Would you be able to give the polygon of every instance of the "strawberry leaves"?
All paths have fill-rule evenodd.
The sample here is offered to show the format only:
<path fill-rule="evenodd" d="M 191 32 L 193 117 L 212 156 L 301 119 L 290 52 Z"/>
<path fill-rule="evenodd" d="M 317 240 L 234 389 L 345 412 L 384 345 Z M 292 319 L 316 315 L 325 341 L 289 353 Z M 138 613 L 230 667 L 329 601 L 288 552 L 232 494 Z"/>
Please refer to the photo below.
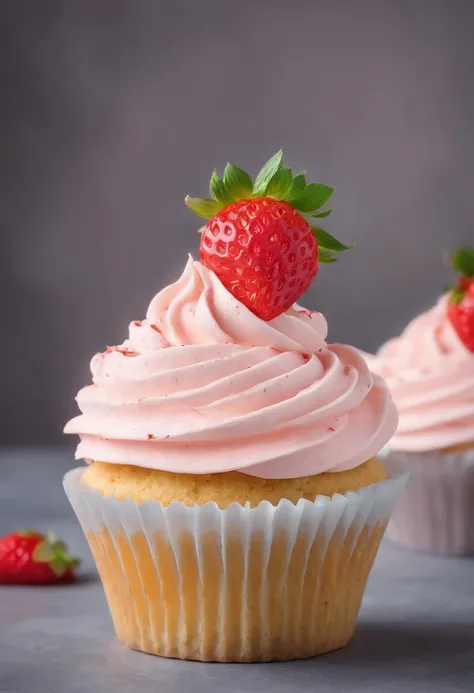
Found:
<path fill-rule="evenodd" d="M 47 563 L 51 569 L 58 578 L 62 577 L 68 570 L 76 568 L 79 564 L 79 560 L 71 556 L 67 553 L 67 547 L 65 543 L 58 540 L 53 534 L 49 533 L 38 543 L 33 552 L 32 557 L 35 562 L 40 563 Z"/>
<path fill-rule="evenodd" d="M 331 209 L 329 209 L 322 212 L 315 214 L 310 215 L 312 219 L 313 218 L 318 218 L 318 219 L 327 217 L 331 214 L 333 210 Z"/>
<path fill-rule="evenodd" d="M 305 214 L 309 214 L 318 210 L 329 201 L 335 190 L 328 186 L 316 183 L 306 183 L 306 172 L 300 172 L 293 177 L 291 169 L 284 167 L 282 151 L 280 149 L 264 166 L 257 176 L 253 189 L 253 196 L 268 196 L 287 202 L 297 209 Z M 329 212 L 324 213 L 326 217 Z"/>
<path fill-rule="evenodd" d="M 285 199 L 285 195 L 292 183 L 293 178 L 291 169 L 283 167 L 276 172 L 270 180 L 266 188 L 265 195 L 277 199 Z"/>
<path fill-rule="evenodd" d="M 293 205 L 294 201 L 301 197 L 305 189 L 307 184 L 306 179 L 306 172 L 302 171 L 294 177 L 286 195 L 285 199 L 288 203 Z"/>
<path fill-rule="evenodd" d="M 242 169 L 227 162 L 223 176 L 223 183 L 227 190 L 231 191 L 235 199 L 251 199 L 253 192 L 253 184 L 252 179 L 249 174 Z"/>
<path fill-rule="evenodd" d="M 353 245 L 347 246 L 343 244 L 330 234 L 322 229 L 317 227 L 311 226 L 312 230 L 317 240 L 319 245 L 331 251 L 338 252 L 344 252 L 353 248 Z"/>
<path fill-rule="evenodd" d="M 449 298 L 449 303 L 457 304 L 461 303 L 463 299 L 465 294 L 465 290 L 460 287 L 456 287 L 452 289 Z"/>
<path fill-rule="evenodd" d="M 222 180 L 216 170 L 212 174 L 210 185 L 211 198 L 196 198 L 187 196 L 184 203 L 199 216 L 210 220 L 225 207 L 239 200 L 267 197 L 286 202 L 296 209 L 310 224 L 319 246 L 319 261 L 328 263 L 336 261 L 335 253 L 344 252 L 354 247 L 345 245 L 322 229 L 311 225 L 312 219 L 322 219 L 328 217 L 332 210 L 320 210 L 331 198 L 334 192 L 334 188 L 318 183 L 307 183 L 306 172 L 302 170 L 293 176 L 292 169 L 284 166 L 283 153 L 280 149 L 262 168 L 253 182 L 249 174 L 242 169 L 229 163 L 225 167 Z M 474 253 L 469 266 L 474 274 Z"/>
<path fill-rule="evenodd" d="M 223 206 L 227 205 L 234 201 L 233 197 L 230 190 L 226 186 L 219 176 L 216 170 L 213 171 L 210 182 L 210 191 L 212 198 Z"/>
<path fill-rule="evenodd" d="M 216 170 L 211 174 L 210 189 L 211 198 L 197 198 L 186 196 L 185 201 L 186 205 L 197 214 L 205 218 L 211 218 L 227 205 L 242 199 L 249 199 L 267 196 L 279 200 L 285 201 L 303 214 L 321 218 L 327 217 L 332 210 L 319 211 L 328 201 L 334 193 L 334 189 L 325 185 L 314 183 L 307 183 L 305 171 L 297 173 L 294 177 L 291 169 L 284 166 L 282 149 L 266 163 L 253 181 L 249 174 L 242 169 L 229 163 L 225 167 L 222 180 Z"/>
<path fill-rule="evenodd" d="M 186 195 L 185 202 L 186 206 L 192 211 L 199 216 L 206 219 L 212 218 L 219 212 L 222 207 L 220 203 L 213 199 L 199 198 L 194 198 Z"/>
<path fill-rule="evenodd" d="M 343 244 L 330 234 L 322 229 L 314 226 L 310 226 L 315 236 L 318 243 L 319 257 L 320 262 L 327 263 L 335 262 L 338 259 L 332 254 L 335 253 L 344 252 L 354 247 L 353 245 L 347 246 Z"/>
<path fill-rule="evenodd" d="M 474 249 L 467 246 L 458 249 L 454 252 L 451 258 L 452 267 L 465 277 L 474 277 Z"/>
<path fill-rule="evenodd" d="M 301 195 L 291 203 L 296 209 L 302 212 L 310 213 L 320 209 L 331 197 L 334 193 L 334 189 L 327 186 L 315 183 L 311 183 L 306 185 Z"/>
<path fill-rule="evenodd" d="M 257 175 L 253 188 L 253 197 L 262 197 L 266 195 L 267 188 L 272 178 L 283 165 L 283 153 L 281 148 L 264 166 Z"/>
<path fill-rule="evenodd" d="M 333 254 L 333 253 L 320 246 L 318 248 L 318 254 L 319 262 L 322 263 L 326 264 L 333 263 L 337 261 L 337 259 Z"/>

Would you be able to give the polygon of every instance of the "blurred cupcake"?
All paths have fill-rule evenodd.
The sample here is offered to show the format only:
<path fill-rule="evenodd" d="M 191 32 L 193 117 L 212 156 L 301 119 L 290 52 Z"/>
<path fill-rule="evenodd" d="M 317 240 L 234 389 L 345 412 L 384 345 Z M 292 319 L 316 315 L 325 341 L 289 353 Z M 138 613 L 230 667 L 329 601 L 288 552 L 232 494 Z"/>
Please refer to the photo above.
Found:
<path fill-rule="evenodd" d="M 366 357 L 371 370 L 385 377 L 399 411 L 399 426 L 389 445 L 389 459 L 406 463 L 410 470 L 410 480 L 395 510 L 387 532 L 392 539 L 409 547 L 441 554 L 464 555 L 474 554 L 474 249 L 462 248 L 453 255 L 453 265 L 460 274 L 456 287 L 441 298 L 433 308 L 413 320 L 399 337 L 391 340 L 381 348 L 375 357 Z"/>
<path fill-rule="evenodd" d="M 181 278 L 152 299 L 145 320 L 132 323 L 128 340 L 95 356 L 91 365 L 94 383 L 79 392 L 78 401 L 82 414 L 67 424 L 66 431 L 82 438 L 76 456 L 92 463 L 66 474 L 65 489 L 83 527 L 97 563 L 118 637 L 129 647 L 164 656 L 213 661 L 266 661 L 308 657 L 344 646 L 351 638 L 371 565 L 405 476 L 373 459 L 396 429 L 397 413 L 383 380 L 371 374 L 357 350 L 345 345 L 326 345 L 327 324 L 323 316 L 292 304 L 316 274 L 318 257 L 333 257 L 327 245 L 345 248 L 323 231 L 317 244 L 299 207 L 313 212 L 330 189 L 305 184 L 291 206 L 275 182 L 271 189 L 281 200 L 265 196 L 272 179 L 282 170 L 281 156 L 267 163 L 267 184 L 247 190 L 244 171 L 227 166 L 219 195 L 228 201 L 220 212 L 208 201 L 192 201 L 189 206 L 205 202 L 213 217 L 202 234 L 200 264 L 190 258 Z M 298 252 L 308 263 L 299 273 L 284 272 L 287 255 Z M 271 243 L 272 254 L 262 268 L 256 263 Z M 259 289 L 260 271 L 272 274 Z M 307 187 L 313 203 L 302 196 Z"/>

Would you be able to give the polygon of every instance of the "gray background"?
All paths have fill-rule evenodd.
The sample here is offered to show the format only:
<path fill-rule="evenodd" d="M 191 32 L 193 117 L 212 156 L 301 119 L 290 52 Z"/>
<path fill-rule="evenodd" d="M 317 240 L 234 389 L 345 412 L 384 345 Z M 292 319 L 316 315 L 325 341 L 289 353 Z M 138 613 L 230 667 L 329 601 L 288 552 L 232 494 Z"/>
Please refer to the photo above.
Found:
<path fill-rule="evenodd" d="M 371 349 L 403 327 L 408 318 L 432 303 L 451 274 L 442 264 L 442 252 L 459 242 L 472 242 L 474 207 L 472 164 L 474 157 L 473 29 L 474 3 L 470 0 L 207 1 L 85 0 L 70 2 L 3 0 L 0 6 L 0 223 L 2 242 L 0 282 L 1 338 L 1 392 L 0 443 L 59 442 L 63 423 L 75 412 L 74 393 L 88 378 L 88 363 L 92 353 L 124 338 L 129 320 L 142 317 L 153 293 L 180 273 L 189 251 L 197 252 L 196 221 L 183 204 L 184 193 L 205 194 L 210 171 L 230 160 L 253 171 L 283 144 L 289 166 L 307 169 L 313 180 L 336 185 L 335 212 L 325 227 L 346 241 L 357 241 L 357 249 L 334 266 L 322 269 L 305 302 L 327 314 L 331 338 Z"/>

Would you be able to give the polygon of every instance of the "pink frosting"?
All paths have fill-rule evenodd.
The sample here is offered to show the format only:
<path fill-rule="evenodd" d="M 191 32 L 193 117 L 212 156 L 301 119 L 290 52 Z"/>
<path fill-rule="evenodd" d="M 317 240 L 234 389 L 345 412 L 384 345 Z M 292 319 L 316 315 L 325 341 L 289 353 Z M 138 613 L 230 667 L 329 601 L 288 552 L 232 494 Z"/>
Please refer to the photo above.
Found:
<path fill-rule="evenodd" d="M 385 378 L 399 411 L 399 427 L 390 444 L 393 450 L 420 452 L 438 450 L 474 440 L 474 356 L 463 344 L 447 317 L 447 299 L 444 295 L 435 307 L 413 320 L 406 328 L 400 337 L 391 340 L 384 345 L 375 356 L 365 355 L 371 369 Z"/>
<path fill-rule="evenodd" d="M 268 323 L 253 314 L 226 290 L 213 272 L 190 259 L 181 278 L 155 296 L 148 309 L 146 320 L 130 324 L 129 339 L 122 345 L 95 356 L 91 364 L 93 384 L 80 390 L 77 399 L 82 414 L 66 424 L 66 433 L 78 433 L 81 439 L 75 457 L 118 463 L 125 463 L 181 473 L 209 473 L 235 470 L 263 478 L 290 478 L 353 468 L 377 453 L 391 437 L 397 425 L 397 412 L 383 380 L 371 374 L 358 351 L 346 345 L 326 345 L 327 325 L 321 313 L 311 313 L 297 306 Z"/>

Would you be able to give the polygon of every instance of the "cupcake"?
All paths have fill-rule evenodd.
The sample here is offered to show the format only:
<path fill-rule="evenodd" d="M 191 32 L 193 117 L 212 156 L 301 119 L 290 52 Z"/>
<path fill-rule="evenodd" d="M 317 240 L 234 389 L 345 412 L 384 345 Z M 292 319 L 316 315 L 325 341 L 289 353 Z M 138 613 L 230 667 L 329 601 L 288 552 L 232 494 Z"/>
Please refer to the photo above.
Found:
<path fill-rule="evenodd" d="M 66 425 L 66 432 L 80 435 L 76 456 L 89 464 L 66 474 L 64 486 L 86 535 L 97 564 L 118 638 L 130 647 L 162 656 L 209 661 L 267 661 L 309 657 L 342 647 L 351 639 L 367 578 L 392 509 L 406 476 L 375 458 L 397 428 L 397 412 L 383 379 L 370 373 L 360 353 L 350 346 L 326 343 L 327 325 L 321 313 L 308 311 L 294 303 L 315 277 L 320 261 L 334 261 L 333 253 L 348 249 L 323 230 L 313 230 L 305 216 L 328 216 L 319 210 L 333 193 L 327 186 L 306 183 L 304 174 L 293 177 L 278 153 L 253 181 L 243 170 L 227 165 L 222 181 L 214 172 L 211 182 L 212 199 L 185 198 L 189 207 L 210 219 L 202 230 L 199 262 L 189 258 L 181 278 L 153 297 L 144 320 L 131 322 L 128 339 L 92 358 L 92 384 L 81 390 L 77 398 L 81 414 Z"/>
<path fill-rule="evenodd" d="M 439 554 L 464 555 L 474 554 L 474 250 L 464 247 L 453 255 L 453 264 L 460 274 L 456 287 L 442 296 L 435 306 L 412 321 L 400 336 L 387 342 L 374 357 L 367 357 L 369 367 L 386 379 L 400 414 L 398 429 L 388 447 L 388 458 L 409 465 L 410 480 L 389 524 L 388 535 L 396 541 L 409 547 Z"/>

